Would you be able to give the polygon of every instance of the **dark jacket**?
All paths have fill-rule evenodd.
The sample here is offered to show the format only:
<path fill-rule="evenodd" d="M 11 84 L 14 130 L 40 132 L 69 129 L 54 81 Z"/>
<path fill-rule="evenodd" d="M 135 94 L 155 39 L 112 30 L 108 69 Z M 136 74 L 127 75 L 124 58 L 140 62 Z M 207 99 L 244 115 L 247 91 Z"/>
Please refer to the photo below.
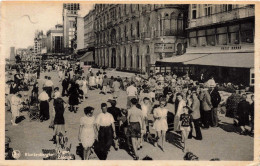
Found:
<path fill-rule="evenodd" d="M 239 102 L 238 105 L 237 116 L 238 114 L 239 118 L 248 118 L 250 110 L 250 106 L 249 102 L 245 101 L 247 100 L 243 100 Z"/>
<path fill-rule="evenodd" d="M 210 93 L 211 99 L 211 101 L 213 108 L 219 107 L 218 106 L 221 101 L 221 97 L 217 89 L 215 87 L 212 92 Z"/>

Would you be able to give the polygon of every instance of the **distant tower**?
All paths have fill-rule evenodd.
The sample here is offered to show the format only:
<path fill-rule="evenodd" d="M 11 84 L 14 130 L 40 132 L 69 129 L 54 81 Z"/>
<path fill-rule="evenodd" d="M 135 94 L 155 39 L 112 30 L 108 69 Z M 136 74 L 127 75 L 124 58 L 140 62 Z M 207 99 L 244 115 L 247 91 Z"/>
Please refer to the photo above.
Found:
<path fill-rule="evenodd" d="M 78 10 L 80 10 L 80 4 L 78 3 L 65 3 L 67 4 L 63 4 L 63 33 L 64 47 L 65 53 L 69 54 L 73 52 L 73 39 L 76 32 L 76 21 L 78 14 Z"/>
<path fill-rule="evenodd" d="M 15 47 L 10 47 L 10 60 L 15 60 Z"/>

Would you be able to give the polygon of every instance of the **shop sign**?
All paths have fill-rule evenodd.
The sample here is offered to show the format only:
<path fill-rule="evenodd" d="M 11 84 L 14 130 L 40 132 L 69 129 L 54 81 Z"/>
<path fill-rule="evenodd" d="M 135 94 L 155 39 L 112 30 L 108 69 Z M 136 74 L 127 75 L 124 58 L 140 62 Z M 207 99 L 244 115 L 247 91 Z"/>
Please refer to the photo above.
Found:
<path fill-rule="evenodd" d="M 172 43 L 155 43 L 154 47 L 154 51 L 155 53 L 158 52 L 162 53 L 171 52 L 175 52 L 174 44 Z"/>

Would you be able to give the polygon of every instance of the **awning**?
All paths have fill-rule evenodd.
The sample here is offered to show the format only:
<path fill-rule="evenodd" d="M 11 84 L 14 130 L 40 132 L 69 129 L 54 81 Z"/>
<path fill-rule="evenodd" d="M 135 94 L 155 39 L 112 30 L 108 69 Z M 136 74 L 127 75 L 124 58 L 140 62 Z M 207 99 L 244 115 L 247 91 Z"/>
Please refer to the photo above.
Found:
<path fill-rule="evenodd" d="M 83 56 L 79 58 L 80 61 L 85 62 L 93 62 L 94 61 L 93 56 L 93 52 L 86 52 Z"/>
<path fill-rule="evenodd" d="M 221 53 L 217 54 L 208 54 L 207 56 L 203 56 L 195 59 L 192 59 L 183 63 L 183 64 L 188 65 L 199 65 L 212 66 L 229 67 L 246 68 L 250 68 L 254 67 L 254 53 Z"/>
<path fill-rule="evenodd" d="M 156 65 L 167 65 L 167 64 L 169 65 L 174 63 L 175 64 L 183 64 L 185 62 L 193 60 L 209 55 L 210 54 L 183 54 L 185 55 L 178 56 L 174 56 L 169 58 L 165 58 L 156 62 Z"/>

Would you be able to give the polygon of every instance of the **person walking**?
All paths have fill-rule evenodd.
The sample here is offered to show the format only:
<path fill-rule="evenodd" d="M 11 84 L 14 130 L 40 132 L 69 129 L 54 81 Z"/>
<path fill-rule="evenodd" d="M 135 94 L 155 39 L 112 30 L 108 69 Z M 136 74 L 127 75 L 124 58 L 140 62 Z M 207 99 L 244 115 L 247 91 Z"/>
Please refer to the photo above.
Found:
<path fill-rule="evenodd" d="M 47 88 L 43 87 L 43 91 L 40 94 L 38 98 L 38 99 L 40 102 L 40 119 L 42 123 L 44 120 L 48 120 L 49 118 L 49 101 L 50 97 L 48 95 L 46 91 L 46 89 Z"/>
<path fill-rule="evenodd" d="M 184 152 L 188 152 L 187 141 L 188 136 L 191 129 L 191 125 L 192 126 L 194 127 L 192 115 L 189 114 L 189 110 L 190 110 L 188 106 L 184 106 L 183 109 L 183 114 L 180 115 L 180 119 L 179 124 L 182 135 L 182 142 L 184 145 L 183 153 Z"/>
<path fill-rule="evenodd" d="M 70 104 L 69 110 L 74 112 L 75 113 L 76 113 L 78 109 L 79 99 L 79 85 L 74 83 L 72 83 L 70 88 L 69 91 L 69 106 Z"/>
<path fill-rule="evenodd" d="M 83 153 L 84 159 L 84 160 L 88 160 L 91 152 L 91 149 L 93 145 L 97 134 L 96 135 L 95 121 L 95 117 L 93 116 L 94 108 L 89 106 L 85 108 L 84 109 L 85 116 L 84 116 L 80 118 L 80 126 L 78 136 L 79 142 L 81 142 L 83 146 L 84 150 L 84 155 Z"/>
<path fill-rule="evenodd" d="M 157 146 L 160 139 L 161 139 L 162 142 L 161 147 L 162 151 L 164 151 L 164 144 L 166 140 L 166 131 L 168 130 L 167 117 L 168 110 L 169 109 L 165 108 L 166 104 L 166 98 L 162 97 L 160 100 L 160 106 L 154 109 L 154 116 L 155 120 L 154 125 L 154 129 L 156 130 L 157 138 Z"/>
<path fill-rule="evenodd" d="M 200 96 L 200 98 L 202 102 L 203 119 L 203 127 L 204 129 L 208 129 L 209 128 L 209 124 L 211 119 L 211 111 L 212 107 L 210 93 L 209 95 L 208 88 L 207 90 L 206 88 L 202 90 Z"/>
<path fill-rule="evenodd" d="M 246 135 L 248 132 L 248 130 L 244 127 L 249 124 L 249 117 L 250 105 L 248 101 L 246 101 L 247 95 L 245 94 L 242 95 L 242 99 L 238 104 L 238 108 L 237 112 L 239 124 L 239 126 L 241 130 L 240 134 L 242 135 Z"/>
<path fill-rule="evenodd" d="M 54 134 L 56 138 L 56 146 L 58 149 L 61 144 L 59 137 L 60 135 L 64 136 L 65 134 L 65 124 L 64 113 L 65 109 L 64 104 L 65 103 L 64 101 L 61 97 L 57 96 L 55 96 L 55 98 L 53 102 L 55 112 L 54 123 Z"/>
<path fill-rule="evenodd" d="M 51 100 L 52 97 L 52 95 L 53 85 L 54 85 L 51 79 L 51 77 L 48 77 L 48 78 L 45 83 L 44 86 L 46 90 L 46 92 Z"/>
<path fill-rule="evenodd" d="M 176 132 L 180 131 L 179 124 L 180 116 L 183 112 L 183 107 L 187 105 L 186 104 L 185 100 L 183 100 L 183 97 L 181 93 L 177 93 L 176 96 L 178 102 L 177 109 L 177 110 L 175 114 L 174 121 L 174 131 Z"/>
<path fill-rule="evenodd" d="M 88 85 L 87 87 L 88 83 L 88 82 L 85 76 L 84 78 L 83 76 L 82 81 L 82 90 L 84 94 L 83 95 L 83 100 L 86 100 L 87 98 L 88 90 Z"/>
<path fill-rule="evenodd" d="M 127 108 L 130 108 L 131 104 L 131 101 L 129 101 L 133 98 L 137 98 L 138 94 L 137 89 L 134 85 L 135 83 L 132 81 L 130 86 L 126 88 L 128 89 L 126 89 L 127 95 Z"/>
<path fill-rule="evenodd" d="M 65 95 L 69 95 L 68 94 L 69 80 L 67 76 L 65 76 L 65 78 L 62 82 L 62 95 L 64 98 Z"/>
<path fill-rule="evenodd" d="M 10 102 L 12 115 L 12 119 L 11 122 L 13 126 L 19 125 L 16 122 L 17 117 L 19 117 L 21 105 L 22 102 L 21 97 L 22 97 L 21 94 L 18 93 L 18 91 L 11 97 Z"/>
<path fill-rule="evenodd" d="M 140 147 L 139 143 L 140 143 L 139 139 L 141 138 L 141 132 L 144 131 L 145 124 L 144 123 L 143 117 L 142 110 L 136 107 L 138 103 L 138 101 L 136 98 L 132 98 L 131 101 L 131 107 L 128 111 L 127 119 L 129 127 L 128 128 L 127 134 L 130 138 L 131 136 L 132 147 L 134 154 L 134 159 L 137 160 L 139 159 L 139 156 L 137 154 L 137 149 L 141 148 Z"/>
<path fill-rule="evenodd" d="M 116 133 L 115 129 L 114 120 L 113 116 L 109 113 L 107 111 L 107 105 L 106 103 L 102 103 L 101 105 L 102 113 L 101 113 L 97 116 L 96 121 L 95 121 L 98 133 L 98 141 L 100 149 L 99 148 L 100 154 L 100 158 L 101 160 L 105 160 L 107 159 L 108 151 L 109 151 L 111 146 L 113 143 L 113 138 L 116 138 Z"/>
<path fill-rule="evenodd" d="M 217 127 L 218 125 L 218 106 L 221 101 L 221 97 L 215 84 L 211 84 L 209 88 L 210 95 L 211 99 L 212 106 L 211 115 L 211 123 L 212 127 Z"/>
<path fill-rule="evenodd" d="M 196 92 L 193 92 L 192 95 L 192 102 L 191 109 L 192 113 L 191 114 L 193 118 L 194 127 L 196 134 L 196 135 L 195 139 L 198 140 L 202 140 L 202 136 L 200 126 L 200 119 L 201 121 L 200 116 L 201 118 L 200 113 L 200 102 L 198 98 L 198 96 Z M 192 136 L 192 131 L 191 129 L 189 136 L 190 139 Z"/>
<path fill-rule="evenodd" d="M 119 97 L 120 87 L 120 83 L 117 78 L 115 78 L 113 84 L 112 83 L 113 93 L 113 99 L 115 99 L 115 100 Z"/>

